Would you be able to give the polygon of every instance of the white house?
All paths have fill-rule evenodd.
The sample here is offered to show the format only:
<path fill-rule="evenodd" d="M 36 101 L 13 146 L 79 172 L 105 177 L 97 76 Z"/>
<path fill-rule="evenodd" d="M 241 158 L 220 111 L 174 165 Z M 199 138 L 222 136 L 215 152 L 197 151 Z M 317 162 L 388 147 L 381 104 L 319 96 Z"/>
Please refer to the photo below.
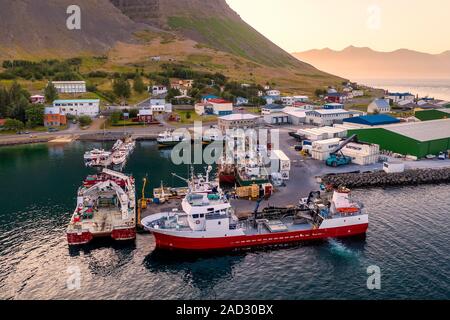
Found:
<path fill-rule="evenodd" d="M 365 96 L 364 95 L 364 90 L 354 90 L 353 89 L 352 94 L 354 98 L 359 97 Z"/>
<path fill-rule="evenodd" d="M 157 104 L 155 105 L 151 105 L 151 109 L 153 112 L 154 113 L 172 113 L 173 109 L 173 107 L 171 103 L 167 103 L 162 105 Z"/>
<path fill-rule="evenodd" d="M 402 101 L 414 102 L 415 98 L 415 96 L 410 93 L 388 93 L 388 96 L 387 94 L 386 99 L 388 99 L 394 103 L 398 103 Z"/>
<path fill-rule="evenodd" d="M 266 93 L 267 96 L 271 96 L 278 97 L 282 94 L 281 93 L 279 90 L 267 90 Z"/>
<path fill-rule="evenodd" d="M 58 92 L 59 93 L 75 93 L 73 94 L 80 93 L 86 93 L 86 82 L 84 81 L 53 81 L 52 83 Z"/>
<path fill-rule="evenodd" d="M 211 99 L 207 102 L 212 106 L 213 112 L 213 114 L 220 116 L 228 115 L 232 113 L 233 111 L 233 103 L 223 99 Z"/>
<path fill-rule="evenodd" d="M 78 116 L 84 116 L 95 117 L 99 115 L 100 109 L 100 99 L 80 99 L 76 100 L 55 100 L 52 106 L 61 108 L 61 112 L 67 115 Z"/>
<path fill-rule="evenodd" d="M 277 113 L 282 111 L 285 108 L 281 105 L 277 104 L 268 104 L 266 105 L 261 107 L 261 114 L 264 115 L 269 115 L 273 113 Z"/>
<path fill-rule="evenodd" d="M 149 91 L 151 91 L 152 95 L 157 96 L 155 95 L 160 95 L 167 94 L 168 90 L 166 86 L 159 85 L 155 85 L 151 87 L 149 87 Z"/>
<path fill-rule="evenodd" d="M 388 100 L 384 99 L 375 99 L 368 107 L 368 113 L 378 113 L 382 114 L 385 113 L 389 113 L 391 110 L 390 104 Z"/>
<path fill-rule="evenodd" d="M 319 126 L 332 126 L 333 124 L 337 124 L 342 123 L 344 119 L 350 118 L 357 115 L 353 112 L 340 109 L 332 109 L 328 110 L 322 109 L 317 110 L 306 111 L 306 123 L 309 124 Z"/>
<path fill-rule="evenodd" d="M 283 96 L 285 97 L 281 97 L 281 100 L 284 106 L 292 106 L 294 103 L 294 97 L 292 96 Z"/>

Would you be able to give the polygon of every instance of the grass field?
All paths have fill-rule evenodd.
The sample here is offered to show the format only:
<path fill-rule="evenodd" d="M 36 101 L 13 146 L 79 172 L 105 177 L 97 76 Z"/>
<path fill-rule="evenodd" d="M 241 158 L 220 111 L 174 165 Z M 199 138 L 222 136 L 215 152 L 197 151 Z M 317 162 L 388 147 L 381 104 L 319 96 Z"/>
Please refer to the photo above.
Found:
<path fill-rule="evenodd" d="M 179 111 L 175 112 L 180 116 L 180 122 L 178 123 L 185 124 L 192 124 L 197 121 L 208 122 L 212 122 L 217 121 L 217 116 L 201 116 L 194 112 L 196 111 Z M 190 118 L 188 118 L 188 113 L 190 116 Z"/>

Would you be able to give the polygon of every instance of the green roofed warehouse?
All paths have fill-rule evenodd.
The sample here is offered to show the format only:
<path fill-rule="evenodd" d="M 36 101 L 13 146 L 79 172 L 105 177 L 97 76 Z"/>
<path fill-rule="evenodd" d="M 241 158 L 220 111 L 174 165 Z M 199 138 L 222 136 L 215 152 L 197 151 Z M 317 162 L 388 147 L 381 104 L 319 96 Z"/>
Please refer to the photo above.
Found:
<path fill-rule="evenodd" d="M 411 155 L 423 158 L 431 154 L 436 155 L 443 151 L 450 150 L 450 119 L 437 120 L 422 122 L 410 123 L 406 123 L 369 128 L 349 130 L 347 135 L 357 134 L 359 140 L 365 142 L 379 144 L 381 150 L 386 150 L 405 155 Z"/>

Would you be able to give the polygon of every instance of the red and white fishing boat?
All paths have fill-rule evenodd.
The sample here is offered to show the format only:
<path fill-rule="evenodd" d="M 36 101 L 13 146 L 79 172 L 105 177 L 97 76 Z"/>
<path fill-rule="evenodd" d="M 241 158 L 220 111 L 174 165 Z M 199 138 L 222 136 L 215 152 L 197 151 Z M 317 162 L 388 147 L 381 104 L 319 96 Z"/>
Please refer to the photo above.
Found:
<path fill-rule="evenodd" d="M 132 240 L 136 238 L 136 229 L 135 216 L 136 212 L 135 195 L 135 186 L 134 179 L 123 174 L 108 169 L 104 169 L 98 181 L 92 185 L 89 183 L 78 190 L 77 205 L 66 231 L 68 243 L 70 245 L 79 245 L 86 244 L 97 237 L 109 237 L 115 240 Z"/>
<path fill-rule="evenodd" d="M 302 204 L 295 208 L 268 208 L 260 212 L 256 208 L 254 216 L 244 220 L 238 219 L 229 200 L 220 190 L 204 191 L 193 183 L 190 183 L 189 192 L 182 202 L 182 212 L 177 211 L 160 213 L 144 218 L 141 223 L 145 229 L 153 233 L 156 240 L 156 247 L 162 249 L 195 251 L 216 250 L 228 250 L 260 246 L 286 244 L 310 240 L 356 236 L 365 234 L 368 228 L 368 215 L 363 212 L 362 206 L 351 200 L 350 192 L 333 191 L 324 195 L 312 192 L 309 198 L 303 199 Z"/>
<path fill-rule="evenodd" d="M 127 185 L 129 179 L 130 179 L 132 184 L 136 183 L 133 177 L 127 177 L 128 179 L 126 179 L 122 179 L 121 176 L 112 176 L 104 172 L 100 173 L 95 175 L 89 175 L 83 182 L 83 186 L 86 187 L 91 187 L 101 182 L 104 182 L 108 180 L 112 180 L 113 181 L 122 188 L 126 187 L 126 183 Z"/>

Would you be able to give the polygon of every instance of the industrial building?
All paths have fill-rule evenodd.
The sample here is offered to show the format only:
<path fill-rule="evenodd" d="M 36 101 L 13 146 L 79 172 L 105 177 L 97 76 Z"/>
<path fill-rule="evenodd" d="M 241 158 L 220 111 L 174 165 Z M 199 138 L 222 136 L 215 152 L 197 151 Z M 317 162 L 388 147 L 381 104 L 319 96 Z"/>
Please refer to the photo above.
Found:
<path fill-rule="evenodd" d="M 305 138 L 307 140 L 312 141 L 325 140 L 335 138 L 345 138 L 347 135 L 347 129 L 343 128 L 335 127 L 326 126 L 328 127 L 315 128 L 299 129 L 297 132 L 298 135 Z"/>
<path fill-rule="evenodd" d="M 85 115 L 91 117 L 95 117 L 99 115 L 100 109 L 100 99 L 77 99 L 75 100 L 55 100 L 53 103 L 53 107 L 60 107 L 63 114 L 75 116 L 83 116 Z"/>
<path fill-rule="evenodd" d="M 419 158 L 423 158 L 431 154 L 436 155 L 443 151 L 450 150 L 450 119 L 436 120 L 422 122 L 406 123 L 390 125 L 373 128 L 367 128 L 348 130 L 348 136 L 356 134 L 359 140 L 365 142 L 379 144 L 381 149 L 404 155 L 411 155 Z"/>
<path fill-rule="evenodd" d="M 334 109 L 320 109 L 318 110 L 306 111 L 306 123 L 311 125 L 322 126 L 330 126 L 334 124 L 343 123 L 343 120 L 356 116 L 360 116 L 357 113 L 340 109 L 332 110 Z"/>
<path fill-rule="evenodd" d="M 52 82 L 53 85 L 59 93 L 71 93 L 76 94 L 81 93 L 85 93 L 87 92 L 86 87 L 86 82 L 84 81 L 56 81 Z"/>
<path fill-rule="evenodd" d="M 344 119 L 343 122 L 345 124 L 354 124 L 364 126 L 378 126 L 385 125 L 396 124 L 400 123 L 400 120 L 394 117 L 388 115 L 382 114 L 378 115 L 369 115 Z"/>
<path fill-rule="evenodd" d="M 256 127 L 258 123 L 259 117 L 254 115 L 248 114 L 232 114 L 224 116 L 218 118 L 218 126 L 221 131 L 224 132 L 231 129 L 250 129 Z"/>

